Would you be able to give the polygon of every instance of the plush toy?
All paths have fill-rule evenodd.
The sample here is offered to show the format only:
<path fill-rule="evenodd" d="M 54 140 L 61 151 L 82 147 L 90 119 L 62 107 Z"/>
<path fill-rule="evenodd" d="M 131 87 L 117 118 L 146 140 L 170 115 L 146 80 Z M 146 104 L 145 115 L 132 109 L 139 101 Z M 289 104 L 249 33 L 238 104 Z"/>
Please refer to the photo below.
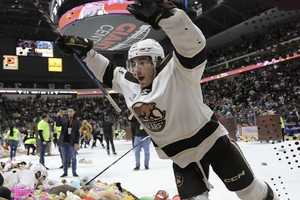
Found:
<path fill-rule="evenodd" d="M 4 162 L 0 162 L 0 171 L 4 171 L 4 170 L 6 163 Z"/>
<path fill-rule="evenodd" d="M 19 167 L 18 168 L 14 168 L 9 171 L 3 173 L 4 179 L 4 184 L 7 188 L 11 189 L 11 191 L 14 195 L 12 196 L 17 197 L 14 199 L 23 199 L 33 194 L 35 182 L 35 178 L 34 173 L 30 170 L 23 167 L 26 165 L 18 165 L 14 164 L 11 166 L 15 167 Z"/>
<path fill-rule="evenodd" d="M 154 198 L 149 196 L 143 196 L 138 199 L 140 200 L 154 200 Z"/>
<path fill-rule="evenodd" d="M 34 164 L 36 165 L 32 165 L 30 169 L 33 171 L 37 179 L 42 179 L 40 178 L 46 179 L 48 176 L 48 174 L 46 169 L 43 165 L 39 164 Z"/>
<path fill-rule="evenodd" d="M 80 188 L 80 180 L 78 179 L 74 179 L 76 180 L 71 180 L 70 185 L 78 189 Z"/>
<path fill-rule="evenodd" d="M 69 185 L 62 185 L 54 187 L 49 190 L 49 194 L 53 194 L 60 195 L 58 194 L 62 193 L 66 194 L 68 191 L 73 192 L 78 188 L 76 188 L 74 187 Z"/>
<path fill-rule="evenodd" d="M 3 174 L 4 181 L 3 185 L 11 189 L 16 186 L 23 187 L 31 189 L 35 189 L 42 185 L 44 189 L 45 187 L 46 179 L 48 175 L 46 170 L 45 167 L 39 164 L 34 166 L 25 162 L 13 163 L 15 162 L 7 162 L 9 163 L 5 163 Z"/>
<path fill-rule="evenodd" d="M 78 189 L 73 192 L 73 193 L 78 196 L 82 198 L 80 199 L 82 199 L 86 198 L 87 194 L 86 193 L 83 189 Z"/>
<path fill-rule="evenodd" d="M 37 165 L 32 165 L 30 168 L 30 170 L 32 170 L 34 174 L 35 180 L 35 186 L 36 188 L 41 185 L 43 185 L 48 176 L 47 170 L 46 169 L 43 165 L 39 164 L 35 164 Z"/>
<path fill-rule="evenodd" d="M 91 178 L 87 176 L 84 176 L 84 177 L 80 179 L 80 185 L 83 186 L 94 186 L 95 185 L 95 181 L 90 182 L 89 185 L 86 185 L 87 182 L 91 180 Z"/>
<path fill-rule="evenodd" d="M 178 195 L 174 195 L 176 196 L 173 196 L 172 200 L 181 200 L 180 196 Z"/>
<path fill-rule="evenodd" d="M 68 191 L 67 191 L 66 195 L 67 193 L 67 195 L 65 199 L 63 200 L 81 200 L 81 198 L 73 193 L 72 193 Z"/>
<path fill-rule="evenodd" d="M 168 200 L 169 196 L 169 194 L 164 190 L 159 190 L 156 194 L 154 198 L 154 200 Z"/>
<path fill-rule="evenodd" d="M 29 200 L 103 200 L 137 200 L 139 199 L 126 190 L 122 188 L 120 183 L 109 184 L 98 181 L 93 181 L 88 186 L 84 185 L 91 179 L 85 176 L 82 180 L 77 179 L 68 183 L 65 179 L 61 180 L 62 183 L 52 181 L 47 179 L 48 173 L 44 166 L 39 164 L 35 165 L 28 164 L 24 162 L 16 163 L 9 162 L 5 164 L 4 168 L 8 171 L 3 171 L 0 175 L 0 187 L 2 184 L 6 187 L 1 187 L 0 194 L 6 196 L 11 193 L 18 199 Z M 167 200 L 165 199 L 155 199 L 158 200 Z"/>
<path fill-rule="evenodd" d="M 137 198 L 130 193 L 128 192 L 124 192 L 122 195 L 121 200 L 139 200 L 139 198 Z"/>
<path fill-rule="evenodd" d="M 13 163 L 9 161 L 5 163 L 0 164 L 4 167 L 3 168 L 2 171 L 5 172 L 6 172 L 12 169 L 13 167 Z"/>
<path fill-rule="evenodd" d="M 34 190 L 35 189 L 24 186 L 21 186 L 15 185 L 17 186 L 14 186 L 11 190 L 13 194 L 14 199 L 22 199 L 32 196 L 34 192 Z"/>
<path fill-rule="evenodd" d="M 48 180 L 43 184 L 47 186 L 45 187 L 50 189 L 57 186 L 61 185 L 59 181 L 55 180 Z"/>
<path fill-rule="evenodd" d="M 99 180 L 98 179 L 95 183 L 95 186 L 93 187 L 101 188 L 105 188 L 109 186 L 107 183 L 102 182 Z"/>
<path fill-rule="evenodd" d="M 82 200 L 96 200 L 94 198 L 90 197 L 86 197 L 82 198 Z"/>
<path fill-rule="evenodd" d="M 122 184 L 118 182 L 113 184 L 114 185 L 115 185 L 119 191 L 120 192 L 122 193 L 122 200 L 139 200 L 139 198 L 134 195 L 130 192 L 125 189 L 120 185 Z"/>
<path fill-rule="evenodd" d="M 28 169 L 21 169 L 23 170 L 19 170 L 18 177 L 19 177 L 19 181 L 18 185 L 23 186 L 27 186 L 25 187 L 32 188 L 32 190 L 35 186 L 36 182 L 35 175 L 33 171 Z"/>
<path fill-rule="evenodd" d="M 19 183 L 19 178 L 18 174 L 19 170 L 18 169 L 14 169 L 10 171 L 8 171 L 3 173 L 4 182 L 3 185 L 8 188 L 11 189 L 11 188 Z"/>
<path fill-rule="evenodd" d="M 91 164 L 94 162 L 92 160 L 88 160 L 88 159 L 83 158 L 78 161 L 80 164 Z"/>
<path fill-rule="evenodd" d="M 93 189 L 88 193 L 87 197 L 94 198 L 92 199 L 99 200 L 120 200 L 120 196 L 119 196 L 113 191 L 107 191 L 109 190 L 103 191 L 98 191 Z"/>

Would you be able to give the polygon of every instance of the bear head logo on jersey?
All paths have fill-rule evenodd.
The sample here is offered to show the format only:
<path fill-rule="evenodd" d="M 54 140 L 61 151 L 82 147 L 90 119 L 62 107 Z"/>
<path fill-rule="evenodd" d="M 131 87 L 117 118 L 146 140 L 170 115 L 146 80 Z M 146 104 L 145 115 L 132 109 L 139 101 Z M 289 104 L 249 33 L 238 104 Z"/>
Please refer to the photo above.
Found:
<path fill-rule="evenodd" d="M 166 112 L 161 110 L 160 109 L 156 107 L 156 103 L 150 103 L 136 102 L 132 107 L 134 111 L 145 127 L 151 131 L 156 132 L 158 132 L 164 129 L 166 123 L 165 116 Z"/>

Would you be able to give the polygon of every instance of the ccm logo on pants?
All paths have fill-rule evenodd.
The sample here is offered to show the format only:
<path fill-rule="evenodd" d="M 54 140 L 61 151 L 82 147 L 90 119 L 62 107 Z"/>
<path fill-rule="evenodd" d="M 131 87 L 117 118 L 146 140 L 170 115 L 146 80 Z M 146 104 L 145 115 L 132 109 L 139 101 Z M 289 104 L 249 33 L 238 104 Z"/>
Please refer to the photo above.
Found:
<path fill-rule="evenodd" d="M 244 170 L 236 176 L 232 177 L 233 178 L 224 179 L 224 182 L 231 183 L 229 182 L 234 182 L 238 180 L 243 176 L 245 175 L 245 171 Z"/>

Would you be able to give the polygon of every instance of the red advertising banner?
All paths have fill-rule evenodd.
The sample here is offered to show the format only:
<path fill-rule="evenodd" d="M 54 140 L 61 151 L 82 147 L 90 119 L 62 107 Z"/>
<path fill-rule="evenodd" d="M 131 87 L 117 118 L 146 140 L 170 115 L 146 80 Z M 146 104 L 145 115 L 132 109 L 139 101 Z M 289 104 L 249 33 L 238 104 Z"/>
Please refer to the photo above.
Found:
<path fill-rule="evenodd" d="M 274 58 L 270 61 L 266 61 L 259 63 L 241 67 L 237 69 L 225 72 L 220 74 L 207 77 L 203 78 L 200 82 L 200 83 L 204 83 L 210 81 L 219 79 L 243 73 L 249 71 L 255 70 L 261 68 L 278 63 L 284 62 L 290 60 L 297 58 L 300 58 L 300 54 L 295 53 L 291 56 L 292 55 L 289 55 L 285 58 L 279 57 L 281 58 L 277 59 Z"/>

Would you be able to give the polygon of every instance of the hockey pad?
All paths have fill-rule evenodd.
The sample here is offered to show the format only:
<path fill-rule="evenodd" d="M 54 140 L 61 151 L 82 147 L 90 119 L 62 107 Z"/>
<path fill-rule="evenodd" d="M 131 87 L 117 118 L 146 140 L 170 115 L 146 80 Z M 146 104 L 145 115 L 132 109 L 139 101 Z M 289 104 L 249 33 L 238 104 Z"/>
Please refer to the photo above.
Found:
<path fill-rule="evenodd" d="M 266 184 L 255 178 L 251 184 L 245 188 L 241 190 L 237 191 L 236 192 L 236 193 L 240 199 L 247 200 L 264 200 L 265 196 L 266 198 L 267 191 L 268 189 Z"/>
<path fill-rule="evenodd" d="M 268 187 L 267 194 L 266 198 L 263 200 L 279 200 L 278 196 L 274 193 L 271 187 L 266 183 L 265 183 L 267 186 Z"/>
<path fill-rule="evenodd" d="M 185 199 L 182 200 L 209 200 L 208 196 L 208 192 L 206 192 L 200 195 Z"/>

